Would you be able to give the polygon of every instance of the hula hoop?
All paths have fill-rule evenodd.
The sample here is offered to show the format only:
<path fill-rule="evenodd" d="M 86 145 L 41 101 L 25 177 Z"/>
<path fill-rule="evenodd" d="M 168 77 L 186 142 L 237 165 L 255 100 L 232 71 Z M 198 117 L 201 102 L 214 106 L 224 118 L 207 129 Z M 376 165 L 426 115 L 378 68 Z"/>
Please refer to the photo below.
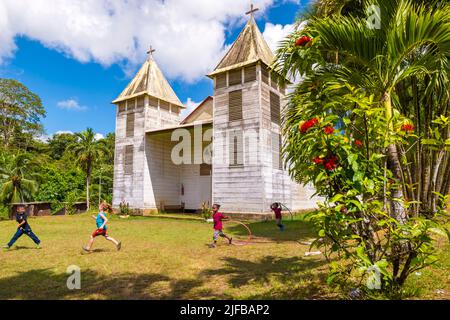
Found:
<path fill-rule="evenodd" d="M 232 244 L 237 245 L 246 245 L 250 243 L 253 237 L 252 231 L 250 229 L 247 225 L 239 221 L 233 220 L 226 220 L 222 221 L 226 224 L 229 223 L 235 223 L 240 225 L 244 227 L 244 228 L 248 233 L 247 239 L 244 241 L 237 241 L 233 240 Z"/>
<path fill-rule="evenodd" d="M 291 218 L 291 221 L 294 220 L 294 216 L 290 209 L 285 205 L 283 203 L 279 203 L 281 206 L 288 210 L 289 214 Z"/>

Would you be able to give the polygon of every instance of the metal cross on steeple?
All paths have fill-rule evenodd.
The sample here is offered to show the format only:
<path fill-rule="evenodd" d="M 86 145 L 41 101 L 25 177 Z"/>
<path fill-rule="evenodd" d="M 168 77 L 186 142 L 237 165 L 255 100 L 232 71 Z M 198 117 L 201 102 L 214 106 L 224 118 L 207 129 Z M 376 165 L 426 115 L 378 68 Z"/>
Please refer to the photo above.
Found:
<path fill-rule="evenodd" d="M 250 11 L 246 12 L 246 15 L 251 15 L 249 16 L 253 17 L 255 12 L 259 11 L 259 8 L 254 7 L 253 3 L 252 2 L 250 9 Z"/>
<path fill-rule="evenodd" d="M 148 52 L 147 50 L 148 57 L 150 57 L 148 58 L 153 57 L 153 53 L 157 50 L 153 49 L 153 48 L 151 45 Z"/>

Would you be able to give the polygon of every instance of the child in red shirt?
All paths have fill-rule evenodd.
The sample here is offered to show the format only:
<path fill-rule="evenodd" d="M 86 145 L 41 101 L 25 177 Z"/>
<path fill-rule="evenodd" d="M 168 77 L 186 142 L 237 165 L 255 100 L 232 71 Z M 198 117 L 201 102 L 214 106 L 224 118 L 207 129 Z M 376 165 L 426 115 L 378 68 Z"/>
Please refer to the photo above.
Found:
<path fill-rule="evenodd" d="M 282 212 L 281 205 L 278 203 L 276 202 L 271 205 L 271 208 L 275 215 L 276 223 L 280 230 L 280 231 L 284 231 L 285 228 L 283 224 L 282 223 Z"/>
<path fill-rule="evenodd" d="M 223 233 L 223 227 L 222 220 L 228 219 L 230 219 L 218 211 L 220 209 L 220 205 L 216 204 L 214 204 L 212 208 L 213 214 L 214 229 L 213 240 L 214 242 L 208 247 L 213 248 L 215 248 L 217 243 L 218 238 L 219 236 L 225 238 L 229 241 L 229 244 L 232 244 L 232 238 L 231 238 L 227 236 Z"/>

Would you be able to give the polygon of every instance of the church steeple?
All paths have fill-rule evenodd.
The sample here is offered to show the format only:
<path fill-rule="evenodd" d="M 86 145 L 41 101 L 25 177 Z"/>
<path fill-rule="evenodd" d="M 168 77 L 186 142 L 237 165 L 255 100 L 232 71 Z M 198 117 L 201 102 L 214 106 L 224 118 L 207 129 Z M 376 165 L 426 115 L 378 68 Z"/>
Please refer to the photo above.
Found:
<path fill-rule="evenodd" d="M 246 13 L 250 17 L 246 25 L 227 53 L 220 62 L 215 69 L 208 77 L 212 77 L 220 73 L 252 64 L 256 62 L 261 61 L 268 66 L 274 61 L 274 55 L 265 40 L 254 19 L 254 12 L 260 10 L 252 6 L 250 11 Z"/>
<path fill-rule="evenodd" d="M 132 80 L 119 96 L 117 99 L 112 102 L 114 104 L 143 95 L 146 95 L 168 102 L 181 108 L 185 108 L 175 93 L 159 68 L 153 57 L 154 50 L 151 46 L 150 49 L 147 53 L 148 57 L 141 68 Z"/>

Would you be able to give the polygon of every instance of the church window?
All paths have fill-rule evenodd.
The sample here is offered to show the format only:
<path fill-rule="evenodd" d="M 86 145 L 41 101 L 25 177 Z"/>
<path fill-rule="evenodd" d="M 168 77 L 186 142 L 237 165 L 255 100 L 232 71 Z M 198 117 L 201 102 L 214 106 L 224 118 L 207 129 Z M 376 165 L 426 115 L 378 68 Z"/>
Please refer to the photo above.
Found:
<path fill-rule="evenodd" d="M 160 101 L 160 106 L 161 110 L 164 110 L 169 111 L 170 109 L 170 103 L 169 103 L 165 101 Z"/>
<path fill-rule="evenodd" d="M 238 91 L 233 91 L 229 93 L 229 121 L 233 121 L 242 120 L 243 116 L 242 109 L 242 90 L 236 90 Z"/>
<path fill-rule="evenodd" d="M 242 131 L 234 131 L 230 136 L 230 142 L 229 146 L 230 156 L 230 166 L 241 166 L 244 164 L 243 161 L 243 136 Z"/>
<path fill-rule="evenodd" d="M 277 133 L 272 133 L 272 160 L 273 168 L 275 169 L 282 170 L 283 166 L 282 165 L 282 155 L 281 148 L 282 144 L 281 135 Z"/>
<path fill-rule="evenodd" d="M 242 84 L 242 69 L 237 69 L 229 72 L 229 85 L 235 85 Z"/>
<path fill-rule="evenodd" d="M 153 97 L 149 97 L 149 103 L 150 107 L 157 108 L 158 108 L 158 99 Z"/>
<path fill-rule="evenodd" d="M 122 113 L 124 113 L 126 110 L 126 106 L 125 102 L 121 102 L 118 104 L 118 108 L 119 114 Z"/>
<path fill-rule="evenodd" d="M 223 73 L 216 76 L 216 89 L 225 88 L 227 85 L 227 77 L 226 73 Z"/>
<path fill-rule="evenodd" d="M 127 103 L 127 111 L 134 111 L 135 109 L 136 100 L 134 99 L 130 100 L 128 100 Z"/>
<path fill-rule="evenodd" d="M 133 113 L 129 113 L 127 114 L 126 123 L 126 136 L 127 138 L 132 137 L 134 136 L 135 120 L 135 114 Z"/>
<path fill-rule="evenodd" d="M 141 110 L 144 109 L 145 103 L 145 99 L 142 95 L 142 97 L 139 97 L 137 100 L 137 110 Z"/>
<path fill-rule="evenodd" d="M 276 73 L 272 72 L 271 73 L 271 85 L 274 89 L 278 89 L 278 77 Z"/>
<path fill-rule="evenodd" d="M 267 84 L 269 84 L 269 73 L 268 69 L 264 66 L 262 66 L 261 69 L 261 73 L 262 81 Z"/>
<path fill-rule="evenodd" d="M 279 95 L 273 92 L 270 92 L 270 103 L 271 117 L 271 121 L 276 124 L 280 125 L 281 116 L 280 113 L 280 104 L 281 104 Z"/>
<path fill-rule="evenodd" d="M 125 147 L 124 162 L 124 174 L 127 175 L 132 175 L 133 171 L 133 152 L 134 150 L 133 145 L 129 145 Z"/>
<path fill-rule="evenodd" d="M 257 77 L 256 66 L 255 64 L 254 66 L 246 67 L 244 70 L 244 76 L 245 80 L 243 81 L 247 82 L 245 83 L 255 81 Z"/>

